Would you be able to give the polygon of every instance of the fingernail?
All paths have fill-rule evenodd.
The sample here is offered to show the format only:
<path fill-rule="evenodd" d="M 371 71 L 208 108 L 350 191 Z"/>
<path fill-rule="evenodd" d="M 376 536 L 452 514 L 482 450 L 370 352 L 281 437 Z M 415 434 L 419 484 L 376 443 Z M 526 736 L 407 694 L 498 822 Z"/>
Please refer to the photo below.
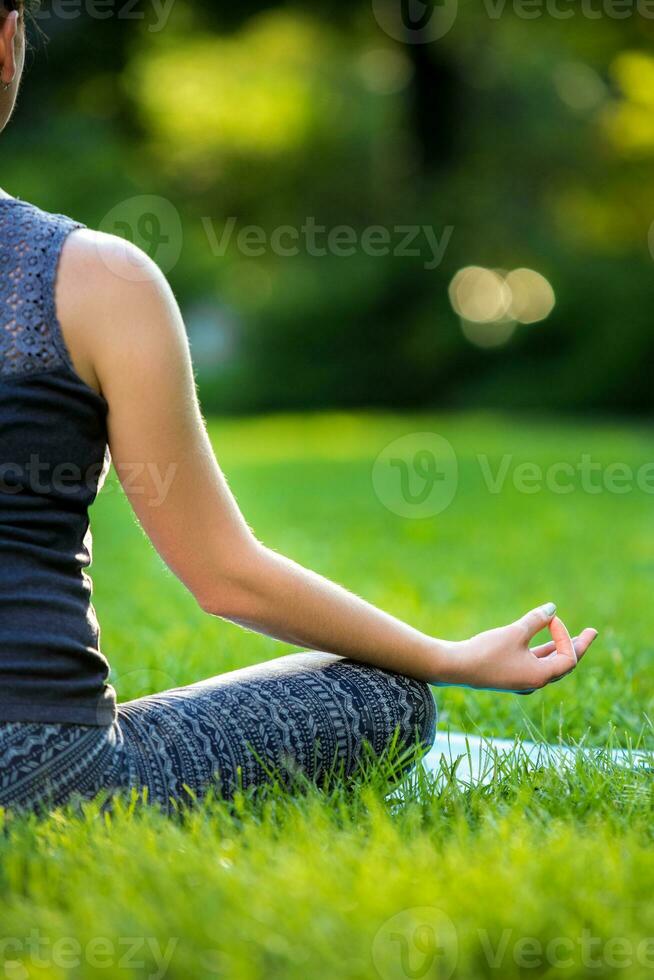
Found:
<path fill-rule="evenodd" d="M 550 618 L 554 617 L 557 608 L 555 603 L 548 603 L 543 606 L 543 610 L 546 615 Z"/>

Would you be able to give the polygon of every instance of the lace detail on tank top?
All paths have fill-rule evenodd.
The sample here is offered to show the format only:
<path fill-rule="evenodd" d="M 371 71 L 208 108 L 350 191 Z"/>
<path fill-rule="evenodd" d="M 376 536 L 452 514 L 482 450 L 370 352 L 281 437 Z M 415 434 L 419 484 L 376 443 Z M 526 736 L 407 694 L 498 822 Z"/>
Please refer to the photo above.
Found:
<path fill-rule="evenodd" d="M 70 360 L 57 318 L 55 304 L 55 283 L 60 254 L 67 236 L 82 225 L 60 215 L 51 215 L 23 202 L 15 200 L 1 200 L 0 205 L 0 376 L 27 375 L 50 371 L 62 366 L 71 367 Z"/>

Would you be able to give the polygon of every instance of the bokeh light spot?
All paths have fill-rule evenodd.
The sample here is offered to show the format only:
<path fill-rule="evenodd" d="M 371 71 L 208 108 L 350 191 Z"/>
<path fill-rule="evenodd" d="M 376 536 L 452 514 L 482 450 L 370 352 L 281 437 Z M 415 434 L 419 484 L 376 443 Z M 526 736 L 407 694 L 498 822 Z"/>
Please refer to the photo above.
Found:
<path fill-rule="evenodd" d="M 452 279 L 449 289 L 450 301 L 455 312 L 459 315 L 464 336 L 476 346 L 488 348 L 500 346 L 508 341 L 515 332 L 517 324 L 531 324 L 547 319 L 556 304 L 554 289 L 544 276 L 532 269 L 520 268 L 507 273 L 476 266 L 462 268 Z"/>
<path fill-rule="evenodd" d="M 546 278 L 536 271 L 525 268 L 520 268 L 509 273 L 506 278 L 506 284 L 511 293 L 510 314 L 512 318 L 523 324 L 529 324 L 538 322 L 547 318 L 554 308 L 556 301 L 554 290 Z"/>
<path fill-rule="evenodd" d="M 382 95 L 399 93 L 409 85 L 413 76 L 413 67 L 409 59 L 402 51 L 391 48 L 374 48 L 366 51 L 360 56 L 358 66 L 359 72 L 364 83 L 369 91 Z"/>
<path fill-rule="evenodd" d="M 452 306 L 462 319 L 477 323 L 489 323 L 499 321 L 505 318 L 510 305 L 511 295 L 501 274 L 491 270 L 476 266 L 470 266 L 459 271 L 450 284 L 449 293 Z"/>
<path fill-rule="evenodd" d="M 572 109 L 579 112 L 591 111 L 604 102 L 608 93 L 606 85 L 595 70 L 582 62 L 564 62 L 556 67 L 553 74 L 553 78 L 556 89 L 561 100 Z"/>
<path fill-rule="evenodd" d="M 516 323 L 510 320 L 498 321 L 491 323 L 478 323 L 461 320 L 461 328 L 466 339 L 476 346 L 487 349 L 501 346 L 508 342 L 516 331 Z"/>

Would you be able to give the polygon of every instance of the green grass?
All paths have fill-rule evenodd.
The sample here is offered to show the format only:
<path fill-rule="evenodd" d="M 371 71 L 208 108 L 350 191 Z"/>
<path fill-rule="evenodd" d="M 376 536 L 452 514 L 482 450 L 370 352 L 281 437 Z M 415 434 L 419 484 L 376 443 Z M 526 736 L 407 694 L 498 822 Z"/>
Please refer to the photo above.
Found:
<path fill-rule="evenodd" d="M 233 808 L 214 802 L 179 821 L 126 806 L 109 821 L 91 804 L 82 815 L 62 811 L 41 822 L 9 817 L 1 840 L 2 935 L 24 941 L 31 931 L 48 946 L 4 948 L 6 977 L 156 976 L 160 950 L 173 952 L 166 977 L 291 978 L 601 976 L 647 976 L 654 967 L 654 931 L 651 779 L 596 762 L 580 763 L 573 773 L 526 773 L 516 755 L 489 787 L 462 792 L 453 780 L 441 787 L 420 774 L 390 800 L 379 772 L 355 787 L 293 798 L 276 791 L 259 800 L 239 799 Z M 520 493 L 509 479 L 501 494 L 487 492 L 477 457 L 488 453 L 494 470 L 504 454 L 544 466 L 589 455 L 604 466 L 621 462 L 636 470 L 652 458 L 651 433 L 644 427 L 482 417 L 418 417 L 326 416 L 217 423 L 210 428 L 219 457 L 249 521 L 264 542 L 335 579 L 428 632 L 455 639 L 510 620 L 537 603 L 554 599 L 572 628 L 595 625 L 602 636 L 574 678 L 530 698 L 439 689 L 440 727 L 501 736 L 541 734 L 600 746 L 640 741 L 650 750 L 654 691 L 649 674 L 654 633 L 651 495 L 636 489 L 628 493 Z M 112 483 L 94 509 L 96 605 L 104 626 L 103 641 L 122 700 L 285 653 L 274 643 L 204 616 L 161 565 Z M 425 521 L 400 518 L 383 506 L 372 489 L 371 464 L 387 443 L 409 432 L 438 431 L 453 444 L 459 460 L 459 492 L 446 512 Z"/>

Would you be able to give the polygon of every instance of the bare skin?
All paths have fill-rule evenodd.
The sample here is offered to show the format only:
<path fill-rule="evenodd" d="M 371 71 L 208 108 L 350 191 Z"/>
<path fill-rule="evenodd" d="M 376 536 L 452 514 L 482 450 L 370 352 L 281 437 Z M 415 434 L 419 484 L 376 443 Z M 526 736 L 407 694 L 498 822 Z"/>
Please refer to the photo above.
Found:
<path fill-rule="evenodd" d="M 527 693 L 544 687 L 573 671 L 598 634 L 587 628 L 573 641 L 552 607 L 539 606 L 514 623 L 461 642 L 445 641 L 426 635 L 264 546 L 251 532 L 217 462 L 198 405 L 187 338 L 179 308 L 165 278 L 147 256 L 120 239 L 86 230 L 71 234 L 62 253 L 57 286 L 57 312 L 78 377 L 108 401 L 109 441 L 115 467 L 140 523 L 169 567 L 185 584 L 206 612 L 303 648 L 335 653 L 429 682 Z M 0 130 L 13 110 L 23 59 L 22 27 L 16 14 L 9 14 L 0 27 L 0 79 L 12 87 L 0 96 Z M 552 642 L 530 649 L 531 640 L 544 628 L 549 628 Z"/>
<path fill-rule="evenodd" d="M 25 47 L 24 26 L 22 22 L 23 14 L 17 11 L 6 14 L 0 26 L 0 89 L 2 89 L 0 101 L 0 132 L 4 129 L 11 116 L 15 105 L 23 69 L 25 56 Z M 8 90 L 4 91 L 5 84 L 9 86 Z"/>

